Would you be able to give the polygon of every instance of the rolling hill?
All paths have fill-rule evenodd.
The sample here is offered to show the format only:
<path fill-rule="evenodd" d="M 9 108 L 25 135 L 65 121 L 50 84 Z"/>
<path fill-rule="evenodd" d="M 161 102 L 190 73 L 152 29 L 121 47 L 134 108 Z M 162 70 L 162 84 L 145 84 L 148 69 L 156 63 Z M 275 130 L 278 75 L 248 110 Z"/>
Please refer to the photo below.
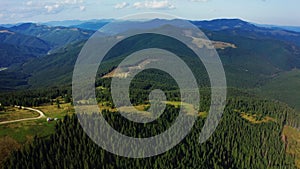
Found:
<path fill-rule="evenodd" d="M 6 28 L 0 27 L 0 67 L 8 67 L 14 64 L 24 63 L 26 61 L 31 58 L 35 58 L 44 55 L 51 49 L 51 45 L 44 41 L 36 37 L 35 37 L 14 32 Z"/>
<path fill-rule="evenodd" d="M 23 46 L 27 47 L 36 48 L 46 51 L 48 51 L 49 50 L 51 46 L 48 43 L 41 39 L 37 37 L 29 35 L 22 34 L 11 30 L 7 28 L 1 27 L 0 28 L 0 39 L 1 43 L 5 44 L 9 44 L 19 46 Z"/>
<path fill-rule="evenodd" d="M 260 27 L 250 23 L 243 21 L 239 19 L 216 19 L 218 20 L 206 21 L 192 21 L 192 23 L 199 27 L 201 29 L 214 31 L 218 31 L 233 36 L 242 36 L 250 38 L 263 40 L 266 39 L 271 39 L 283 41 L 291 43 L 298 46 L 300 45 L 300 33 L 283 29 L 273 28 Z"/>
<path fill-rule="evenodd" d="M 157 70 L 146 70 L 137 75 L 130 84 L 130 99 L 135 106 L 139 106 L 147 111 L 149 92 L 154 89 L 160 89 L 166 91 L 166 97 L 177 104 L 168 104 L 165 112 L 155 121 L 149 124 L 133 123 L 123 118 L 118 112 L 110 111 L 115 108 L 110 95 L 110 81 L 112 76 L 122 77 L 129 75 L 132 70 L 142 69 L 146 65 L 157 60 L 146 59 L 135 63 L 129 62 L 130 67 L 122 72 L 114 75 L 117 65 L 127 56 L 144 48 L 161 48 L 176 54 L 185 62 L 194 74 L 200 87 L 201 98 L 199 116 L 193 129 L 181 143 L 169 151 L 158 156 L 141 159 L 133 159 L 116 156 L 100 148 L 83 132 L 76 117 L 61 116 L 74 111 L 59 104 L 69 105 L 72 97 L 71 85 L 74 66 L 78 55 L 90 35 L 82 32 L 90 32 L 76 28 L 54 27 L 32 24 L 23 24 L 10 29 L 2 28 L 3 33 L 11 36 L 32 38 L 32 42 L 46 42 L 53 51 L 38 57 L 34 54 L 41 52 L 29 44 L 21 41 L 14 41 L 6 35 L 4 44 L 0 46 L 0 58 L 11 66 L 7 69 L 0 69 L 0 92 L 14 90 L 21 91 L 4 93 L 0 99 L 3 105 L 46 106 L 52 116 L 53 111 L 59 111 L 59 118 L 54 128 L 55 123 L 45 121 L 32 125 L 24 124 L 27 130 L 22 130 L 12 126 L 3 126 L 1 131 L 6 136 L 10 136 L 16 132 L 22 132 L 18 138 L 24 137 L 28 138 L 32 135 L 26 135 L 22 131 L 48 129 L 52 126 L 53 134 L 39 135 L 30 141 L 30 145 L 13 153 L 3 164 L 4 168 L 46 168 L 50 167 L 57 168 L 122 168 L 184 168 L 188 166 L 192 168 L 241 168 L 295 168 L 294 161 L 300 158 L 299 153 L 294 154 L 293 146 L 299 147 L 299 140 L 291 137 L 290 129 L 299 128 L 299 116 L 296 111 L 288 106 L 294 106 L 300 110 L 298 87 L 300 83 L 300 48 L 297 43 L 299 33 L 269 28 L 262 28 L 247 22 L 235 20 L 194 21 L 206 34 L 218 52 L 223 64 L 227 78 L 228 90 L 228 95 L 222 119 L 215 132 L 205 143 L 198 145 L 199 134 L 207 116 L 211 102 L 208 76 L 204 66 L 191 50 L 186 45 L 175 39 L 166 36 L 155 34 L 140 34 L 130 37 L 114 46 L 106 55 L 96 78 L 96 91 L 97 103 L 109 109 L 102 112 L 108 123 L 115 129 L 125 135 L 142 138 L 155 135 L 169 128 L 176 119 L 179 108 L 180 95 L 176 81 L 167 73 Z M 86 121 L 90 124 L 98 124 L 91 119 L 97 119 L 95 114 L 84 114 Z M 101 25 L 89 22 L 78 25 L 88 29 L 94 29 Z M 79 104 L 89 104 L 88 100 L 80 101 Z M 190 39 L 204 40 L 190 35 Z M 102 131 L 97 126 L 93 131 Z M 199 44 L 200 49 L 208 46 Z M 149 22 L 144 24 L 146 29 L 150 24 Z M 153 23 L 161 23 L 158 18 Z M 185 33 L 190 31 L 186 29 L 180 33 Z M 279 101 L 270 101 L 266 97 Z M 129 149 L 136 149 L 135 145 Z M 120 29 L 126 31 L 127 27 Z"/>
<path fill-rule="evenodd" d="M 300 69 L 300 48 L 289 37 L 293 34 L 297 35 L 293 38 L 297 39 L 298 33 L 287 31 L 283 34 L 274 33 L 274 29 L 258 27 L 250 23 L 239 20 L 216 20 L 212 21 L 194 21 L 192 22 L 204 30 L 209 39 L 220 44 L 225 44 L 235 47 L 216 48 L 223 63 L 229 87 L 246 88 L 248 89 L 261 88 L 278 76 L 285 76 L 285 72 L 289 72 L 296 69 Z M 22 85 L 18 86 L 18 84 L 10 86 L 11 89 L 24 87 L 24 81 L 27 83 L 25 87 L 39 87 L 48 86 L 67 85 L 71 84 L 72 73 L 76 59 L 85 41 L 83 39 L 89 36 L 79 36 L 79 38 L 66 46 L 51 54 L 31 60 L 24 64 L 10 69 L 10 73 L 18 74 L 22 71 Z M 205 70 L 197 60 L 193 57 L 191 52 L 185 49 L 185 46 L 178 44 L 169 39 L 162 38 L 164 37 L 147 35 L 143 37 L 132 37 L 123 42 L 118 46 L 113 48 L 107 56 L 103 64 L 105 68 L 98 72 L 102 75 L 109 73 L 123 58 L 136 50 L 148 47 L 154 47 L 158 46 L 178 54 L 196 73 L 197 78 L 207 80 Z M 55 38 L 65 31 L 69 31 L 74 28 L 65 28 L 55 31 L 58 27 L 51 27 L 32 24 L 24 24 L 13 28 L 15 31 L 19 29 L 25 34 L 36 35 L 41 32 L 43 38 L 52 37 L 54 42 Z M 69 35 L 76 35 L 80 34 L 81 29 L 78 29 L 79 32 Z M 66 38 L 64 43 L 68 43 L 70 39 Z M 286 41 L 281 37 L 288 37 Z M 208 82 L 203 82 L 204 87 Z M 155 22 L 160 22 L 160 20 L 155 20 Z M 5 76 L 7 78 L 14 76 Z"/>
<path fill-rule="evenodd" d="M 248 36 L 236 35 L 228 34 L 222 31 L 206 31 L 206 33 L 210 39 L 216 41 L 234 45 L 237 46 L 234 48 L 230 47 L 217 49 L 224 65 L 228 80 L 229 85 L 232 87 L 255 87 L 264 83 L 264 81 L 282 72 L 289 71 L 295 68 L 300 68 L 300 48 L 292 44 L 278 40 L 272 39 L 265 39 L 265 40 L 249 38 Z M 26 73 L 31 75 L 29 83 L 36 84 L 32 86 L 39 86 L 39 84 L 48 84 L 46 81 L 58 83 L 65 81 L 65 77 L 70 80 L 74 64 L 84 42 L 80 43 L 71 44 L 55 53 L 36 59 L 25 64 L 21 67 L 19 69 Z M 191 57 L 192 53 L 186 50 L 185 47 L 172 41 L 172 40 L 157 36 L 148 35 L 146 36 L 129 38 L 127 41 L 112 49 L 105 60 L 113 59 L 117 60 L 133 52 L 132 48 L 137 50 L 146 47 L 154 47 L 158 46 L 174 52 L 183 57 L 187 63 L 191 65 L 195 62 L 193 57 Z M 201 68 L 195 68 L 197 72 L 206 72 Z M 117 61 L 115 64 L 111 64 L 110 68 L 116 66 Z M 126 47 L 130 45 L 130 49 Z M 237 21 L 233 20 L 234 24 Z M 168 44 L 174 44 L 171 46 Z"/>
<path fill-rule="evenodd" d="M 26 35 L 37 37 L 51 44 L 55 48 L 59 48 L 64 46 L 70 43 L 74 43 L 80 41 L 88 39 L 94 32 L 95 31 L 83 30 L 76 28 L 71 28 L 59 26 L 60 27 L 54 27 L 42 25 L 31 23 L 25 23 L 20 25 L 12 27 L 9 30 L 20 33 Z"/>

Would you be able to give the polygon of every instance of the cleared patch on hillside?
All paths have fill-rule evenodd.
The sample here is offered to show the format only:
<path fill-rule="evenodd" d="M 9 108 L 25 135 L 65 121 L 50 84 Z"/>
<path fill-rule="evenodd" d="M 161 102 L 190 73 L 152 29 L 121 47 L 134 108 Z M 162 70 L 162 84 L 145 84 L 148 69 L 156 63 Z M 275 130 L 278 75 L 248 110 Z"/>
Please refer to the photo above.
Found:
<path fill-rule="evenodd" d="M 205 46 L 206 48 L 213 49 L 213 48 L 218 49 L 233 48 L 237 48 L 235 44 L 228 43 L 226 42 L 216 41 L 212 41 L 204 39 L 192 37 L 193 39 L 193 43 L 197 45 L 199 48 L 203 48 Z"/>
<path fill-rule="evenodd" d="M 237 48 L 238 47 L 234 44 L 228 43 L 229 42 L 213 41 L 208 39 L 202 38 L 198 38 L 201 37 L 205 36 L 204 35 L 198 34 L 199 37 L 197 37 L 194 36 L 192 31 L 190 30 L 185 30 L 184 32 L 185 36 L 192 38 L 192 42 L 200 48 L 207 47 L 205 48 L 211 49 L 215 48 L 216 49 L 235 48 Z"/>
<path fill-rule="evenodd" d="M 232 48 L 236 48 L 238 47 L 234 44 L 229 43 L 225 42 L 217 41 L 212 41 L 213 46 L 214 44 L 215 49 L 219 49 Z"/>
<path fill-rule="evenodd" d="M 1 33 L 14 34 L 15 34 L 15 33 L 8 30 L 0 30 L 0 34 Z"/>
<path fill-rule="evenodd" d="M 9 69 L 5 67 L 0 67 L 0 71 L 3 71 Z"/>
<path fill-rule="evenodd" d="M 286 146 L 286 152 L 295 158 L 295 163 L 298 169 L 299 167 L 300 169 L 300 131 L 296 129 L 289 126 L 285 126 L 282 133 L 282 139 Z"/>
<path fill-rule="evenodd" d="M 126 78 L 131 75 L 131 73 L 135 70 L 141 70 L 145 68 L 145 66 L 152 62 L 154 62 L 158 60 L 156 59 L 147 59 L 138 63 L 132 63 L 134 64 L 129 63 L 123 67 L 114 69 L 110 72 L 103 76 L 102 78 L 110 78 L 114 77 L 121 78 Z"/>
<path fill-rule="evenodd" d="M 254 124 L 258 124 L 272 122 L 276 122 L 276 120 L 274 118 L 267 116 L 262 117 L 256 114 L 253 114 L 241 113 L 241 117 Z"/>

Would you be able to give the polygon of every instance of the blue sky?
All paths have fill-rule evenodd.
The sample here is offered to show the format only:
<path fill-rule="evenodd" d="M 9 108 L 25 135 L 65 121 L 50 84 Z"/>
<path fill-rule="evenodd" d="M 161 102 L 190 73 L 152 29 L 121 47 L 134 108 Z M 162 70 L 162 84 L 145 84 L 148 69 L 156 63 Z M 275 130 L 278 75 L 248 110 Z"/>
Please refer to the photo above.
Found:
<path fill-rule="evenodd" d="M 257 23 L 283 25 L 291 25 L 300 26 L 300 14 L 299 10 L 300 4 L 300 0 L 0 0 L 0 23 L 33 22 L 43 22 L 57 20 L 67 20 L 78 19 L 82 20 L 93 19 L 118 18 L 127 15 L 144 12 L 158 12 L 167 13 L 184 18 L 195 20 L 222 18 L 238 18 Z"/>

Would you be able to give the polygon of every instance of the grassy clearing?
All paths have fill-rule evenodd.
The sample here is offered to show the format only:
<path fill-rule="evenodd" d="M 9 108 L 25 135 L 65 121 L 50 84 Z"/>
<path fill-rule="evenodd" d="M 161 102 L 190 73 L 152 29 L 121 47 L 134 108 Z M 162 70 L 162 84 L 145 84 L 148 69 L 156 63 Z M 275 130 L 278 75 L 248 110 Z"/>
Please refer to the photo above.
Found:
<path fill-rule="evenodd" d="M 260 119 L 257 118 L 259 117 L 255 114 L 251 115 L 252 114 L 242 113 L 241 112 L 241 117 L 254 124 L 258 124 L 270 122 L 275 122 L 277 121 L 273 118 L 267 116 Z"/>
<path fill-rule="evenodd" d="M 7 137 L 9 137 L 17 141 L 18 143 L 23 144 L 29 141 L 30 142 L 34 137 L 35 136 L 40 137 L 44 137 L 48 136 L 52 133 L 54 132 L 56 122 L 55 121 L 49 122 L 47 122 L 45 118 L 40 119 L 28 121 L 18 122 L 7 124 L 0 125 L 0 138 Z M 61 104 L 59 109 L 56 105 L 45 105 L 33 108 L 43 111 L 46 116 L 46 117 L 62 119 L 65 115 L 69 115 L 73 113 L 74 111 L 71 105 L 69 104 Z M 16 108 L 14 108 L 18 111 L 14 112 L 14 117 L 19 117 L 19 114 L 23 114 L 22 115 L 22 118 L 26 118 L 27 115 L 21 113 L 27 112 L 25 111 L 30 112 L 29 110 L 24 110 Z M 38 113 L 36 113 L 36 118 L 38 115 Z"/>
<path fill-rule="evenodd" d="M 48 122 L 47 123 L 46 118 L 41 118 L 41 119 L 4 124 L 0 125 L 0 165 L 11 152 L 19 148 L 23 145 L 33 140 L 34 136 L 41 137 L 47 137 L 52 134 L 55 130 L 56 121 Z M 66 115 L 71 115 L 74 111 L 70 104 L 60 104 L 60 108 L 57 107 L 57 105 L 45 105 L 33 108 L 43 111 L 46 117 L 57 118 L 62 119 Z M 10 120 L 33 117 L 38 117 L 39 115 L 38 113 L 27 110 L 20 109 L 12 107 L 7 107 L 7 112 L 0 113 L 0 118 L 6 120 Z"/>
<path fill-rule="evenodd" d="M 0 122 L 5 121 L 16 120 L 20 119 L 31 118 L 38 117 L 39 115 L 40 114 L 34 111 L 24 109 L 20 109 L 15 107 L 6 107 L 6 111 L 0 111 Z"/>
<path fill-rule="evenodd" d="M 12 123 L 0 125 L 0 165 L 6 159 L 1 156 L 8 157 L 11 152 L 21 147 L 21 146 L 31 142 L 34 138 L 34 136 L 41 137 L 47 137 L 51 134 L 54 133 L 55 129 L 56 122 L 52 122 L 48 123 L 45 118 L 42 118 L 42 119 Z"/>
<path fill-rule="evenodd" d="M 294 157 L 295 157 L 295 163 L 298 169 L 299 167 L 300 169 L 300 131 L 294 128 L 287 126 L 285 126 L 282 134 L 283 136 L 283 141 L 287 144 L 286 151 L 286 152 Z"/>
<path fill-rule="evenodd" d="M 66 115 L 70 115 L 74 113 L 74 110 L 71 104 L 69 103 L 63 103 L 65 104 L 60 104 L 60 108 L 59 109 L 57 105 L 46 105 L 37 107 L 33 107 L 42 111 L 43 111 L 46 117 L 55 118 L 62 118 Z"/>
<path fill-rule="evenodd" d="M 120 107 L 118 110 L 122 112 L 129 113 L 135 113 L 133 112 L 139 113 L 144 116 L 148 116 L 146 117 L 152 116 L 152 113 L 151 113 L 147 111 L 144 111 L 148 108 L 149 108 L 150 105 L 138 105 L 133 107 L 129 106 Z M 139 112 L 136 111 L 138 110 Z"/>
<path fill-rule="evenodd" d="M 19 122 L 7 124 L 0 125 L 0 138 L 9 137 L 17 141 L 18 143 L 23 144 L 31 140 L 35 137 L 33 136 L 42 137 L 50 136 L 49 135 L 54 132 L 56 121 L 47 122 L 45 118 L 36 120 Z M 56 105 L 45 105 L 33 108 L 43 111 L 46 117 L 62 119 L 64 116 L 74 114 L 74 109 L 69 103 L 65 104 L 60 104 L 60 108 Z M 118 111 L 112 108 L 104 103 L 99 103 L 100 110 L 107 109 L 113 112 Z M 190 112 L 194 110 L 192 106 L 186 103 L 182 103 L 182 104 L 187 111 Z M 146 110 L 150 105 L 139 105 L 134 107 L 141 111 Z M 120 111 L 129 112 L 134 111 L 128 107 L 122 107 Z M 17 108 L 9 108 L 17 110 L 17 114 L 22 114 L 24 111 L 32 113 L 28 110 L 20 110 Z M 180 106 L 181 102 L 166 102 L 168 104 L 176 106 Z M 204 112 L 200 112 L 198 115 L 205 118 L 208 114 Z M 86 104 L 85 108 L 89 108 L 90 106 Z M 14 115 L 15 117 L 19 117 L 18 115 Z M 22 118 L 26 118 L 25 114 Z M 38 114 L 35 115 L 38 116 Z"/>
<path fill-rule="evenodd" d="M 194 115 L 195 110 L 196 111 L 193 106 L 193 105 L 183 102 L 175 101 L 167 101 L 166 104 L 168 104 L 172 105 L 176 107 L 180 107 L 182 104 L 183 108 L 187 111 L 187 114 L 192 115 Z M 202 118 L 206 118 L 208 114 L 207 112 L 198 112 L 198 115 Z"/>
<path fill-rule="evenodd" d="M 24 144 L 24 143 L 32 141 L 33 137 L 35 136 L 40 137 L 44 137 L 49 135 L 54 132 L 55 125 L 56 123 L 55 122 L 47 123 L 45 118 L 31 121 L 27 121 L 12 123 L 8 124 L 0 125 L 0 138 L 8 136 L 15 140 L 19 143 Z"/>

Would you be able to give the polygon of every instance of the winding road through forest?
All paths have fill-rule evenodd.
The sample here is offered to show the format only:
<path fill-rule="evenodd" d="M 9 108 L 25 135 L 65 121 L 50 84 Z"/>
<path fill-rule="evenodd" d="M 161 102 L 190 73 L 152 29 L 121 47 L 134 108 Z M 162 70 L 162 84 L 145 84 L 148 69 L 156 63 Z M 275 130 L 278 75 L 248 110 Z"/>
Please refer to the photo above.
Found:
<path fill-rule="evenodd" d="M 23 107 L 23 106 L 20 108 L 24 109 L 34 111 L 40 114 L 39 115 L 38 117 L 30 118 L 21 119 L 15 120 L 6 121 L 0 122 L 0 126 L 2 124 L 7 124 L 11 123 L 24 121 L 35 120 L 40 119 L 46 117 L 44 113 L 41 111 L 33 108 L 27 107 Z M 16 106 L 14 107 L 18 107 L 20 106 Z"/>

